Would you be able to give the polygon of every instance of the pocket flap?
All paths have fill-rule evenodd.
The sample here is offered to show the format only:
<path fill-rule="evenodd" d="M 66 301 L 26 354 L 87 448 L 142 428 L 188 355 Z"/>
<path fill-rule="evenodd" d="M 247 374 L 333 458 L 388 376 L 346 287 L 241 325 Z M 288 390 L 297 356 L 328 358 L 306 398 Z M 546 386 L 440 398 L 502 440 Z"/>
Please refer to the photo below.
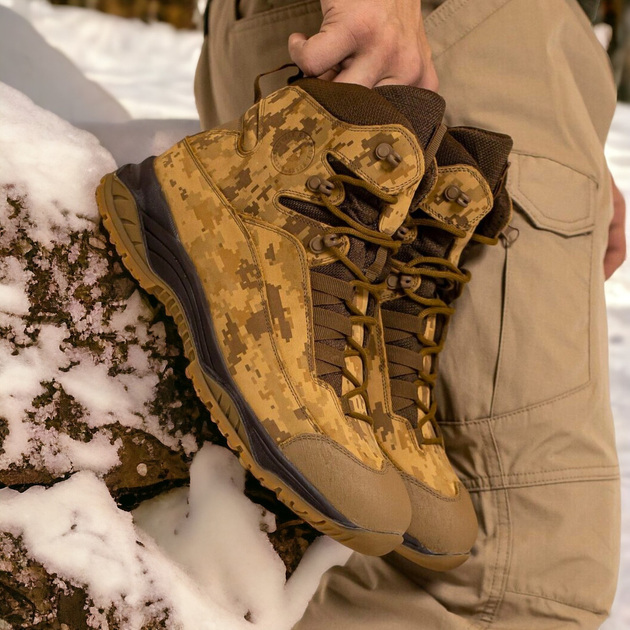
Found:
<path fill-rule="evenodd" d="M 595 218 L 594 205 L 597 183 L 591 178 L 569 167 L 547 158 L 516 153 L 512 153 L 507 187 L 515 202 L 536 227 L 569 236 L 587 233 L 593 230 Z"/>

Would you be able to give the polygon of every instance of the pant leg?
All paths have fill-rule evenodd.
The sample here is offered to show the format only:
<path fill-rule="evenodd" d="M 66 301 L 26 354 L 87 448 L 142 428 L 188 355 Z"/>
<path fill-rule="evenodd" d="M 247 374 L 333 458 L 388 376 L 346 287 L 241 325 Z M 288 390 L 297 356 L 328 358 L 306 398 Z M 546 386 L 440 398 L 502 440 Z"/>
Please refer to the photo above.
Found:
<path fill-rule="evenodd" d="M 472 494 L 480 521 L 480 536 L 470 561 L 448 575 L 431 574 L 394 557 L 381 559 L 353 556 L 347 566 L 329 571 L 298 629 L 319 630 L 335 624 L 345 630 L 488 628 L 510 630 L 597 629 L 606 617 L 614 596 L 618 562 L 619 514 L 619 480 L 608 392 L 606 330 L 602 263 L 611 211 L 609 181 L 602 148 L 614 108 L 614 89 L 607 58 L 575 0 L 447 0 L 426 22 L 442 92 L 447 101 L 447 124 L 480 126 L 512 134 L 515 142 L 509 186 L 516 202 L 512 245 L 487 248 L 468 263 L 474 278 L 458 304 L 441 363 L 440 402 L 449 453 Z"/>

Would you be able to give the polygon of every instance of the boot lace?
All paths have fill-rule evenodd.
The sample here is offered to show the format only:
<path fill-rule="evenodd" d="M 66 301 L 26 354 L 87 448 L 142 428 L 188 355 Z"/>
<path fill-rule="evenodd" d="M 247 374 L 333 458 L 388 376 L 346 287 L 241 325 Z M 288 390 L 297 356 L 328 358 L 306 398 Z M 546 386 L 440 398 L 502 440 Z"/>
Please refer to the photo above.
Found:
<path fill-rule="evenodd" d="M 377 322 L 375 318 L 366 314 L 356 303 L 357 295 L 363 292 L 366 302 L 370 294 L 377 300 L 383 289 L 383 282 L 375 283 L 375 279 L 384 266 L 390 252 L 396 252 L 402 244 L 390 236 L 369 228 L 355 220 L 328 199 L 327 195 L 320 193 L 322 204 L 335 216 L 347 225 L 327 228 L 322 234 L 323 248 L 352 273 L 355 279 L 350 281 L 342 280 L 323 273 L 311 272 L 314 309 L 315 339 L 315 354 L 318 375 L 325 376 L 338 371 L 353 387 L 341 396 L 343 410 L 348 416 L 372 423 L 367 388 L 368 382 L 367 366 L 368 358 L 365 346 L 353 337 L 353 327 L 362 324 L 365 334 L 369 335 Z M 342 251 L 340 235 L 357 238 L 378 246 L 375 261 L 365 272 Z M 348 175 L 334 174 L 328 178 L 333 183 L 346 184 L 362 188 L 384 202 L 393 204 L 398 197 L 384 193 L 373 184 Z M 348 357 L 359 357 L 362 368 L 362 379 L 347 368 Z M 350 401 L 354 396 L 361 396 L 368 414 L 352 409 Z M 345 347 L 343 351 L 324 341 L 345 340 Z M 343 314 L 331 309 L 342 303 L 351 315 Z"/>
<path fill-rule="evenodd" d="M 434 398 L 433 390 L 437 377 L 437 362 L 434 358 L 443 350 L 449 320 L 455 311 L 441 296 L 448 295 L 449 302 L 457 298 L 461 293 L 465 284 L 469 282 L 471 275 L 468 270 L 461 270 L 446 258 L 425 256 L 420 256 L 404 263 L 393 258 L 392 265 L 402 278 L 428 277 L 435 280 L 438 288 L 434 297 L 423 297 L 415 292 L 415 281 L 400 287 L 406 296 L 423 307 L 416 316 L 394 311 L 383 310 L 382 315 L 385 328 L 387 353 L 395 412 L 414 404 L 423 414 L 415 429 L 419 443 L 444 445 L 443 437 L 436 419 L 437 403 Z M 405 225 L 441 229 L 453 235 L 457 239 L 467 236 L 466 230 L 431 219 L 416 219 L 410 218 Z M 422 348 L 418 352 L 390 343 L 414 336 Z M 431 317 L 436 317 L 437 337 L 425 336 L 426 325 L 425 321 Z M 428 388 L 430 405 L 426 404 L 419 396 L 420 386 Z M 435 438 L 426 437 L 423 432 L 424 424 L 431 424 Z M 431 357 L 428 371 L 425 367 L 426 356 Z M 491 240 L 481 236 L 480 242 Z M 416 379 L 408 380 L 415 373 Z"/>

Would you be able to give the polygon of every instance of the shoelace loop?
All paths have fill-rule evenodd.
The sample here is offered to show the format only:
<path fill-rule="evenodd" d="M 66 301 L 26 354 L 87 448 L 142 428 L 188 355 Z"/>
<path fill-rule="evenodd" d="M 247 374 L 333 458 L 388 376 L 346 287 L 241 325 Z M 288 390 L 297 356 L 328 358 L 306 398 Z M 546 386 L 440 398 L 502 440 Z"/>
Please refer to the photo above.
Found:
<path fill-rule="evenodd" d="M 374 317 L 366 315 L 355 303 L 353 299 L 358 291 L 362 291 L 378 299 L 384 288 L 384 283 L 376 283 L 357 266 L 338 246 L 323 243 L 323 248 L 349 269 L 356 279 L 348 283 L 352 288 L 352 296 L 346 295 L 344 291 L 334 292 L 335 280 L 319 281 L 320 290 L 334 295 L 343 294 L 339 296 L 351 314 L 349 318 L 351 326 L 349 332 L 343 330 L 347 345 L 343 353 L 344 359 L 350 357 L 359 357 L 364 370 L 360 379 L 349 370 L 344 360 L 342 365 L 336 364 L 343 376 L 352 384 L 353 388 L 341 396 L 348 402 L 345 413 L 351 417 L 372 423 L 371 415 L 351 409 L 349 402 L 354 396 L 362 396 L 366 410 L 370 409 L 367 387 L 368 383 L 367 367 L 368 357 L 365 348 L 351 335 L 354 325 L 364 325 L 369 336 L 377 322 Z M 396 252 L 402 244 L 391 236 L 369 228 L 349 216 L 340 208 L 331 202 L 327 195 L 320 193 L 321 202 L 332 214 L 348 225 L 331 227 L 322 233 L 323 237 L 330 234 L 351 236 L 376 245 L 392 252 Z M 397 197 L 383 192 L 376 186 L 363 180 L 346 175 L 334 174 L 328 178 L 329 181 L 352 185 L 364 189 L 385 203 L 393 204 L 397 202 Z M 325 325 L 335 331 L 343 327 L 338 324 L 334 324 L 332 316 L 325 316 L 328 321 Z M 335 361 L 330 350 L 326 350 L 327 362 Z"/>
<path fill-rule="evenodd" d="M 413 402 L 421 411 L 423 415 L 415 430 L 419 443 L 444 445 L 442 434 L 436 419 L 437 403 L 434 399 L 433 390 L 437 377 L 437 372 L 434 368 L 435 362 L 431 362 L 432 368 L 427 372 L 424 368 L 424 357 L 436 355 L 444 348 L 445 335 L 450 318 L 455 310 L 439 297 L 429 298 L 417 294 L 414 287 L 403 287 L 401 289 L 407 297 L 426 307 L 415 316 L 417 324 L 412 332 L 421 345 L 420 360 L 414 366 L 418 378 L 413 382 L 414 392 Z M 439 280 L 447 280 L 451 285 L 448 290 L 454 290 L 453 300 L 460 295 L 465 284 L 469 282 L 471 275 L 468 270 L 461 270 L 453 263 L 442 257 L 420 256 L 404 263 L 393 258 L 392 265 L 399 274 L 413 277 L 424 276 Z M 417 219 L 409 218 L 406 226 L 437 228 L 448 232 L 457 238 L 465 238 L 466 231 L 433 219 Z M 432 316 L 439 316 L 443 317 L 437 338 L 428 337 L 423 333 L 426 329 L 425 320 Z M 421 386 L 428 386 L 430 405 L 425 404 L 420 398 L 418 393 Z M 431 423 L 436 438 L 424 437 L 423 428 L 426 423 Z M 402 354 L 394 348 L 388 347 L 388 355 Z"/>

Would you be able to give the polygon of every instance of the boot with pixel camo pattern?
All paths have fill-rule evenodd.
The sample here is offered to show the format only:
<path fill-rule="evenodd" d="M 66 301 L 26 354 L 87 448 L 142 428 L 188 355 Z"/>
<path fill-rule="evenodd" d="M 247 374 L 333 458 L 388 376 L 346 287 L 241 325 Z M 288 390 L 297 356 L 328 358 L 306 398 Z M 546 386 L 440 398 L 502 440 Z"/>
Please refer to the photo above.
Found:
<path fill-rule="evenodd" d="M 415 104 L 412 121 L 374 89 L 303 78 L 257 102 L 239 120 L 185 139 L 157 158 L 124 167 L 104 178 L 96 195 L 104 223 L 123 261 L 142 286 L 159 298 L 176 321 L 190 362 L 188 370 L 198 393 L 244 465 L 301 517 L 324 533 L 363 553 L 381 555 L 399 546 L 412 516 L 406 487 L 374 437 L 368 391 L 368 343 L 376 323 L 376 297 L 391 267 L 391 253 L 401 245 L 393 237 L 405 218 L 441 133 L 444 101 L 433 92 L 402 86 L 394 88 Z"/>
<path fill-rule="evenodd" d="M 433 391 L 437 376 L 437 357 L 444 345 L 449 320 L 454 311 L 450 305 L 470 279 L 470 273 L 460 268 L 461 258 L 474 243 L 493 244 L 510 220 L 512 205 L 505 188 L 507 160 L 512 144 L 508 136 L 470 128 L 453 128 L 445 136 L 437 152 L 435 173 L 426 175 L 432 179 L 432 190 L 423 199 L 412 204 L 412 211 L 395 236 L 404 243 L 393 259 L 393 271 L 386 281 L 390 289 L 382 296 L 379 325 L 384 332 L 384 347 L 378 347 L 376 334 L 372 353 L 386 356 L 388 379 L 370 381 L 370 396 L 376 433 L 384 451 L 403 477 L 411 500 L 413 513 L 412 522 L 398 551 L 401 555 L 429 569 L 446 570 L 457 567 L 468 558 L 477 534 L 477 521 L 469 494 L 451 467 L 436 418 L 437 407 Z"/>

